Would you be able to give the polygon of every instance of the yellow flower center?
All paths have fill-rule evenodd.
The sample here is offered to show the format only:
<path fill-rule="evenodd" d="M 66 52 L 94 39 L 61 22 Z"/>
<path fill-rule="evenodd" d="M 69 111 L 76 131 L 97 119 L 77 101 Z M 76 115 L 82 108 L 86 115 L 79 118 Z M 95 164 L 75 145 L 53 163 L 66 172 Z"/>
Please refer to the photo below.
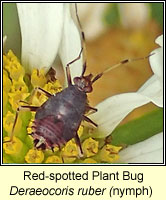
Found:
<path fill-rule="evenodd" d="M 15 118 L 15 114 L 14 114 L 9 111 L 8 111 L 6 115 L 3 119 L 3 126 L 6 131 L 10 137 L 10 135 L 13 127 L 13 125 Z M 16 133 L 20 131 L 22 125 L 22 121 L 21 121 L 20 117 L 18 117 L 15 127 L 14 133 Z"/>
<path fill-rule="evenodd" d="M 53 156 L 48 157 L 45 162 L 46 163 L 63 163 L 62 159 L 58 156 L 53 155 Z"/>
<path fill-rule="evenodd" d="M 25 157 L 25 161 L 28 163 L 42 163 L 42 162 L 44 159 L 44 153 L 40 150 L 34 149 L 30 149 L 26 155 Z"/>
<path fill-rule="evenodd" d="M 90 137 L 91 138 L 86 139 L 83 143 L 82 145 L 83 151 L 87 157 L 90 157 L 95 155 L 98 151 L 98 141 L 95 140 Z"/>
<path fill-rule="evenodd" d="M 4 149 L 6 154 L 16 154 L 20 152 L 21 152 L 21 150 L 23 146 L 22 141 L 15 137 L 13 137 L 13 141 L 9 142 L 6 142 L 10 140 L 10 137 L 5 137 L 4 140 L 5 144 L 4 142 L 3 147 Z"/>
<path fill-rule="evenodd" d="M 118 156 L 119 151 L 123 148 L 121 147 L 114 146 L 112 145 L 108 144 L 104 146 L 100 152 L 99 156 L 100 156 L 101 161 L 106 162 L 112 163 L 118 160 L 119 158 L 119 154 Z"/>
<path fill-rule="evenodd" d="M 45 76 L 45 70 L 43 69 L 37 70 L 39 69 L 34 69 L 32 72 L 31 78 L 31 82 L 34 87 L 43 87 L 46 83 L 47 80 Z"/>
<path fill-rule="evenodd" d="M 21 157 L 22 155 L 26 163 L 70 163 L 77 162 L 81 163 L 114 162 L 119 158 L 118 153 L 121 147 L 117 147 L 110 145 L 105 145 L 101 150 L 99 147 L 99 142 L 95 139 L 84 137 L 87 134 L 83 132 L 89 128 L 83 129 L 85 128 L 81 125 L 78 130 L 78 135 L 81 140 L 83 152 L 83 157 L 79 158 L 79 148 L 76 143 L 74 138 L 66 143 L 62 149 L 59 149 L 56 145 L 54 148 L 54 153 L 50 150 L 44 151 L 38 150 L 33 148 L 33 137 L 26 136 L 34 131 L 32 127 L 35 116 L 34 111 L 30 116 L 29 114 L 31 113 L 27 112 L 23 115 L 19 114 L 14 131 L 14 135 L 17 137 L 13 137 L 13 142 L 7 142 L 3 144 L 4 150 L 6 154 L 10 154 L 11 159 L 12 161 L 12 155 L 17 154 Z M 59 81 L 55 79 L 48 79 L 45 75 L 45 69 L 33 69 L 30 77 L 27 81 L 25 74 L 25 71 L 17 58 L 10 49 L 7 55 L 3 55 L 3 99 L 4 117 L 3 121 L 4 135 L 10 136 L 15 118 L 17 108 L 21 105 L 41 106 L 48 98 L 42 93 L 38 91 L 33 92 L 35 87 L 40 87 L 44 90 L 52 94 L 55 94 L 62 91 L 62 87 Z M 4 141 L 9 141 L 10 137 L 4 137 Z M 24 144 L 24 153 L 21 152 Z M 8 162 L 6 157 L 4 157 L 5 162 Z M 17 138 L 18 137 L 22 139 L 20 140 Z M 87 139 L 83 140 L 83 138 L 87 138 Z"/>
<path fill-rule="evenodd" d="M 8 53 L 8 54 L 3 56 L 3 67 L 9 72 L 10 76 L 10 78 L 17 81 L 19 79 L 20 75 L 24 76 L 25 72 L 24 68 L 21 65 L 18 59 L 13 53 L 10 49 Z"/>
<path fill-rule="evenodd" d="M 86 164 L 91 163 L 97 163 L 97 161 L 91 158 L 88 158 L 84 160 L 83 163 L 88 163 Z"/>

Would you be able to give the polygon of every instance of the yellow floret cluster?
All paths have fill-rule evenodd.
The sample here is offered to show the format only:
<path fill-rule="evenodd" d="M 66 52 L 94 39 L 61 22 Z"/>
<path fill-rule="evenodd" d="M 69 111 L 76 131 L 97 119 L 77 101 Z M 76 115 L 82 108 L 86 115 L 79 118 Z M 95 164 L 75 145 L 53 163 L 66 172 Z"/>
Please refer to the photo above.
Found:
<path fill-rule="evenodd" d="M 10 142 L 9 142 L 13 126 L 15 119 L 17 108 L 22 105 L 28 105 L 39 106 L 43 103 L 48 99 L 45 95 L 38 92 L 33 89 L 36 87 L 40 87 L 50 93 L 54 94 L 62 90 L 62 86 L 58 80 L 53 81 L 47 80 L 44 69 L 34 69 L 29 77 L 26 74 L 24 68 L 20 63 L 18 59 L 11 50 L 5 55 L 3 55 L 3 143 L 3 162 L 6 163 L 102 163 L 100 162 L 108 163 L 112 163 L 116 161 L 119 157 L 118 153 L 121 147 L 117 147 L 107 144 L 105 144 L 102 148 L 99 141 L 87 135 L 89 134 L 84 132 L 84 125 L 81 125 L 78 131 L 78 134 L 80 138 L 84 155 L 81 158 L 79 154 L 79 149 L 75 142 L 75 140 L 73 139 L 66 143 L 66 145 L 61 149 L 55 146 L 54 151 L 48 149 L 44 151 L 35 149 L 33 143 L 33 139 L 30 134 L 32 131 L 32 122 L 35 116 L 35 113 L 25 112 L 20 112 L 17 119 L 14 130 L 14 136 Z"/>

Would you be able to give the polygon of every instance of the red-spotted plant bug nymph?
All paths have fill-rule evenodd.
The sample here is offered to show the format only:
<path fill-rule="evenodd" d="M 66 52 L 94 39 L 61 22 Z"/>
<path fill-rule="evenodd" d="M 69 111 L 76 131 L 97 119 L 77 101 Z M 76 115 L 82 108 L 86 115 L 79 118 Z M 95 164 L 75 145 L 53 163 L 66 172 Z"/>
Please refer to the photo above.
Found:
<path fill-rule="evenodd" d="M 35 148 L 44 150 L 47 149 L 51 149 L 53 150 L 56 145 L 60 148 L 73 138 L 74 138 L 80 150 L 81 155 L 83 155 L 83 151 L 82 149 L 80 140 L 77 133 L 80 125 L 83 120 L 84 120 L 90 123 L 97 128 L 97 124 L 85 115 L 88 111 L 92 110 L 93 112 L 97 112 L 97 109 L 92 107 L 88 104 L 87 97 L 87 93 L 92 92 L 93 88 L 93 84 L 106 73 L 111 70 L 123 64 L 133 61 L 138 60 L 144 58 L 132 59 L 134 60 L 128 59 L 123 61 L 117 64 L 94 76 L 91 74 L 85 75 L 87 65 L 86 62 L 86 58 L 84 58 L 83 70 L 80 76 L 73 79 L 74 85 L 72 82 L 70 71 L 70 65 L 80 59 L 82 54 L 85 49 L 83 47 L 85 43 L 85 39 L 77 12 L 77 6 L 75 6 L 76 10 L 76 15 L 81 32 L 82 38 L 82 47 L 78 56 L 78 57 L 73 60 L 67 64 L 66 69 L 68 87 L 63 90 L 55 95 L 53 95 L 46 91 L 41 88 L 35 88 L 40 92 L 45 94 L 49 99 L 39 107 L 26 105 L 27 106 L 21 106 L 17 109 L 16 116 L 14 122 L 10 139 L 12 141 L 14 133 L 14 129 L 18 118 L 19 110 L 27 110 L 31 111 L 36 112 L 34 121 L 33 126 L 33 131 L 31 134 L 33 138 Z M 150 57 L 148 56 L 143 59 Z"/>

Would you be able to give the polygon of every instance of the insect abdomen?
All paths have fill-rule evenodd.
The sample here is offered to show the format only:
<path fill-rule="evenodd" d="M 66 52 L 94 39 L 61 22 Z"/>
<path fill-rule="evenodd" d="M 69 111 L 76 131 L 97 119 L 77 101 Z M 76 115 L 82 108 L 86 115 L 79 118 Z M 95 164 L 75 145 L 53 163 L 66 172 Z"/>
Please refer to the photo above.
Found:
<path fill-rule="evenodd" d="M 47 146 L 51 146 L 52 147 L 56 145 L 60 145 L 63 144 L 68 141 L 74 137 L 75 137 L 77 131 L 79 127 L 86 109 L 86 102 L 87 98 L 86 93 L 80 91 L 77 87 L 72 85 L 67 88 L 55 96 L 50 97 L 37 111 L 35 116 L 36 128 L 35 134 L 41 136 L 45 139 L 46 139 Z M 46 121 L 50 119 L 50 122 Z"/>

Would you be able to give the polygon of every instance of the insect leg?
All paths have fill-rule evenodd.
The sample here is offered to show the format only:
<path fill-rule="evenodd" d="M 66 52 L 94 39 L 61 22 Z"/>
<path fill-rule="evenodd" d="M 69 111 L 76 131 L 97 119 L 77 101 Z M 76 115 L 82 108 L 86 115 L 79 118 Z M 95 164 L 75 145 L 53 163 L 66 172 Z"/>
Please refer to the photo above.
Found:
<path fill-rule="evenodd" d="M 83 157 L 83 152 L 80 140 L 76 131 L 75 139 L 76 143 L 79 148 L 79 156 L 82 157 Z"/>
<path fill-rule="evenodd" d="M 86 112 L 88 112 L 88 115 L 92 114 L 98 111 L 97 110 L 97 109 L 89 106 L 88 104 L 86 107 Z"/>
<path fill-rule="evenodd" d="M 86 48 L 85 35 L 82 28 L 80 20 L 78 14 L 77 4 L 75 2 L 75 6 L 76 16 L 80 30 L 82 38 L 81 42 L 82 42 L 83 55 L 85 56 L 83 56 L 84 62 L 83 66 L 82 75 L 80 76 L 84 76 L 84 72 L 85 74 L 87 64 L 85 63 L 87 63 L 86 60 L 87 60 L 86 57 L 87 57 L 86 54 Z"/>
<path fill-rule="evenodd" d="M 23 103 L 29 105 L 29 103 L 25 101 L 21 100 L 18 102 Z"/>
<path fill-rule="evenodd" d="M 83 48 L 81 48 L 81 50 L 77 58 L 76 58 L 67 64 L 66 71 L 67 77 L 68 85 L 72 85 L 71 77 L 70 70 L 69 66 L 73 63 L 81 58 L 81 53 L 82 55 Z"/>
<path fill-rule="evenodd" d="M 52 152 L 54 153 L 54 147 L 51 147 Z"/>
<path fill-rule="evenodd" d="M 86 64 L 86 60 L 83 65 L 83 68 L 81 76 L 83 77 L 86 70 L 87 65 Z"/>
<path fill-rule="evenodd" d="M 32 101 L 32 99 L 36 91 L 40 91 L 39 92 L 44 94 L 45 95 L 49 98 L 54 95 L 52 95 L 52 94 L 39 87 L 37 87 L 33 89 L 30 96 L 29 103 L 30 105 Z"/>
<path fill-rule="evenodd" d="M 82 38 L 83 42 L 82 40 L 82 45 L 81 45 L 82 47 L 80 52 L 78 57 L 73 60 L 67 64 L 66 70 L 68 85 L 72 85 L 71 76 L 69 66 L 73 63 L 81 58 L 81 55 L 83 51 L 85 49 L 85 45 L 84 45 L 85 41 L 84 31 L 83 33 L 81 25 L 78 15 L 77 9 L 77 5 L 75 2 L 75 6 L 76 16 L 81 32 Z M 85 61 L 83 66 L 82 77 L 86 69 L 86 63 Z M 83 47 L 84 46 L 84 48 Z"/>
<path fill-rule="evenodd" d="M 90 119 L 87 117 L 83 115 L 83 120 L 84 120 L 92 124 L 96 127 L 98 127 L 98 125 Z"/>
<path fill-rule="evenodd" d="M 24 110 L 31 111 L 35 111 L 39 108 L 35 106 L 21 106 L 17 109 L 15 119 L 13 125 L 10 137 L 10 140 L 8 141 L 6 141 L 3 143 L 10 142 L 13 140 L 14 133 L 14 130 L 16 125 L 19 113 L 19 111 Z"/>
<path fill-rule="evenodd" d="M 97 112 L 97 109 L 92 107 L 88 105 L 85 107 L 89 110 L 94 110 L 92 111 Z"/>
<path fill-rule="evenodd" d="M 53 95 L 52 94 L 43 89 L 39 87 L 37 87 L 33 90 L 38 91 L 44 94 L 49 98 Z"/>

